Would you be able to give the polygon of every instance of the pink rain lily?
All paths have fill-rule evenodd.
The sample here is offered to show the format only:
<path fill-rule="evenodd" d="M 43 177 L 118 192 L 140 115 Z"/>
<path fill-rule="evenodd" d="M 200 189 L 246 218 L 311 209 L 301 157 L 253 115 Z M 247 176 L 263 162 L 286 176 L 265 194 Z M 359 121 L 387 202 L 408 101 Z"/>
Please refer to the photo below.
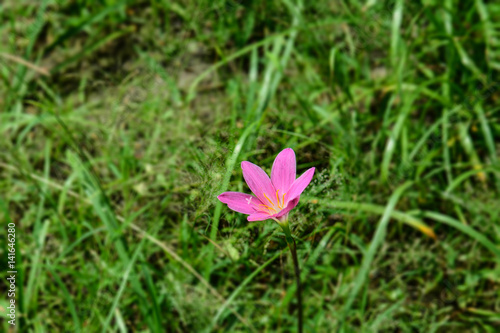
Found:
<path fill-rule="evenodd" d="M 250 215 L 247 218 L 248 221 L 261 221 L 269 219 L 273 219 L 278 221 L 288 220 L 288 213 L 298 204 L 301 194 L 311 181 L 315 171 L 314 167 L 307 170 L 300 177 L 296 179 L 296 160 L 294 151 L 290 148 L 286 148 L 278 154 L 273 164 L 271 172 L 271 178 L 269 178 L 266 172 L 256 165 L 247 161 L 243 161 L 241 165 L 244 179 L 255 196 L 248 194 L 237 192 L 225 192 L 216 197 L 222 202 L 228 205 L 229 208 L 237 212 Z"/>

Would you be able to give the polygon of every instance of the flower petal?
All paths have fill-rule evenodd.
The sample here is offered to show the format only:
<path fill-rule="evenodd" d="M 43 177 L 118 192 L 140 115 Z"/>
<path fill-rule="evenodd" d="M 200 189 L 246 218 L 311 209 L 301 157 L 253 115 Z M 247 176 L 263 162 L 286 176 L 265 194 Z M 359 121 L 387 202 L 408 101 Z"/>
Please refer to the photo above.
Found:
<path fill-rule="evenodd" d="M 279 212 L 276 216 L 278 218 L 284 215 L 289 213 L 292 209 L 296 207 L 298 203 L 300 198 L 298 196 L 297 198 L 290 200 L 285 208 Z"/>
<path fill-rule="evenodd" d="M 240 213 L 247 214 L 253 214 L 260 210 L 260 206 L 261 202 L 258 198 L 248 194 L 237 192 L 224 192 L 217 197 L 220 201 L 228 205 L 228 208 Z"/>
<path fill-rule="evenodd" d="M 247 161 L 243 161 L 241 164 L 244 179 L 251 190 L 260 200 L 262 204 L 269 205 L 271 200 L 271 205 L 276 205 L 276 191 L 269 178 L 265 171 L 256 165 Z"/>
<path fill-rule="evenodd" d="M 290 148 L 286 148 L 278 154 L 273 164 L 271 174 L 271 180 L 276 190 L 280 190 L 282 193 L 286 193 L 295 180 L 296 176 L 296 160 L 294 151 Z"/>
<path fill-rule="evenodd" d="M 299 198 L 301 193 L 302 193 L 309 184 L 311 181 L 315 171 L 315 167 L 309 169 L 305 172 L 298 178 L 297 178 L 291 186 L 286 195 L 286 199 L 287 203 L 293 200 L 294 199 Z"/>
<path fill-rule="evenodd" d="M 247 220 L 251 222 L 254 221 L 263 221 L 268 219 L 272 217 L 270 215 L 265 213 L 260 213 L 260 212 L 248 216 L 247 219 Z"/>

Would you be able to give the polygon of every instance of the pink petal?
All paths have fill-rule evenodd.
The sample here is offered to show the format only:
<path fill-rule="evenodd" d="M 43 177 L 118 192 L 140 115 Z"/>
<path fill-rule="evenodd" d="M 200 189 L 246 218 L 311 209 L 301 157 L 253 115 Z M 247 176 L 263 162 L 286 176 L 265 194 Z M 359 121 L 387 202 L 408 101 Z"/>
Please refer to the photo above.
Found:
<path fill-rule="evenodd" d="M 280 190 L 280 193 L 286 193 L 292 184 L 295 180 L 296 176 L 296 160 L 294 151 L 290 148 L 286 148 L 278 154 L 273 164 L 271 174 L 271 179 L 273 186 L 274 184 L 275 189 Z"/>
<path fill-rule="evenodd" d="M 228 205 L 228 208 L 240 213 L 247 214 L 252 214 L 259 210 L 261 202 L 258 198 L 248 194 L 237 192 L 224 192 L 217 197 L 220 201 Z"/>
<path fill-rule="evenodd" d="M 263 221 L 268 219 L 272 217 L 269 214 L 265 213 L 254 213 L 256 214 L 249 215 L 247 218 L 248 221 Z"/>
<path fill-rule="evenodd" d="M 287 202 L 291 201 L 296 198 L 299 198 L 301 193 L 302 193 L 309 184 L 311 181 L 315 171 L 315 167 L 309 169 L 305 172 L 298 178 L 297 178 L 291 186 L 286 195 L 286 200 Z"/>
<path fill-rule="evenodd" d="M 268 205 L 270 204 L 269 200 L 271 200 L 272 204 L 276 206 L 276 191 L 269 178 L 265 171 L 256 165 L 247 161 L 243 161 L 241 164 L 244 179 L 251 190 L 260 200 L 262 204 Z"/>
<path fill-rule="evenodd" d="M 296 198 L 291 200 L 290 200 L 285 208 L 279 212 L 276 216 L 278 218 L 284 215 L 289 213 L 292 209 L 296 207 L 299 201 L 299 197 Z"/>

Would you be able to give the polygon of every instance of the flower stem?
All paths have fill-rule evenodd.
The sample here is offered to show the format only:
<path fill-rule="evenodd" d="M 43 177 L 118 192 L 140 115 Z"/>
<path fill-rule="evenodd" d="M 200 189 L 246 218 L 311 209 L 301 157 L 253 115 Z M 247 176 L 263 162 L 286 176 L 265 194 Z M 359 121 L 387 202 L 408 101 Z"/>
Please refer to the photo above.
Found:
<path fill-rule="evenodd" d="M 303 318 L 302 295 L 302 291 L 300 277 L 300 271 L 297 254 L 296 246 L 296 242 L 292 236 L 288 224 L 288 220 L 284 223 L 280 223 L 281 226 L 286 236 L 287 243 L 292 255 L 294 266 L 295 275 L 297 288 L 298 315 L 298 333 L 303 333 Z"/>
<path fill-rule="evenodd" d="M 300 270 L 297 255 L 295 239 L 291 238 L 292 242 L 287 242 L 289 247 L 292 254 L 292 255 L 294 266 L 296 280 L 297 288 L 297 292 L 298 310 L 299 314 L 298 323 L 298 332 L 301 333 L 303 332 L 303 319 L 302 298 L 302 294 L 300 276 Z M 288 237 L 287 236 L 287 241 L 288 241 Z"/>

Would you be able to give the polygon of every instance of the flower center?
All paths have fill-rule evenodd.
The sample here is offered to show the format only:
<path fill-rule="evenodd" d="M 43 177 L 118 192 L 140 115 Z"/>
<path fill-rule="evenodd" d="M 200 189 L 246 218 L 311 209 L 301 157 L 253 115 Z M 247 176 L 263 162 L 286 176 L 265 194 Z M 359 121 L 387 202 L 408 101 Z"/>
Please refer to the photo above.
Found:
<path fill-rule="evenodd" d="M 263 193 L 264 196 L 267 200 L 269 204 L 265 203 L 266 204 L 261 204 L 258 206 L 261 206 L 269 213 L 274 215 L 275 214 L 282 210 L 285 202 L 285 197 L 286 193 L 283 193 L 281 203 L 280 201 L 279 194 L 279 190 L 277 190 L 275 194 L 276 196 L 277 203 L 273 202 L 266 194 L 267 193 Z"/>

